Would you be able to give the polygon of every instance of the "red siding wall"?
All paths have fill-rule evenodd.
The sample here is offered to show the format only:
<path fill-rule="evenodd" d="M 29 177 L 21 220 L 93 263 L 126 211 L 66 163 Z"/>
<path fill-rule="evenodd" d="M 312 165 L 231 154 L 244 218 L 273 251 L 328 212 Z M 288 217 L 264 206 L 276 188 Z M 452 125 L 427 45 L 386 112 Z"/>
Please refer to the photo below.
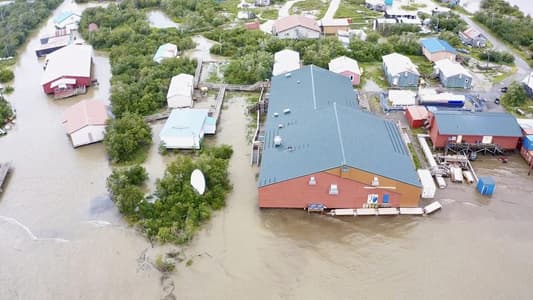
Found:
<path fill-rule="evenodd" d="M 437 123 L 434 118 L 431 118 L 431 124 L 430 135 L 434 148 L 444 148 L 447 142 L 449 137 L 457 137 L 457 135 L 443 135 L 439 134 L 438 129 Z M 494 136 L 491 143 L 499 145 L 505 150 L 512 150 L 516 149 L 519 142 L 519 137 L 500 137 Z M 462 143 L 474 143 L 482 141 L 483 136 L 472 136 L 462 135 Z"/>
<path fill-rule="evenodd" d="M 393 190 L 379 189 L 365 189 L 364 187 L 369 185 L 348 179 L 343 178 L 325 172 L 321 172 L 262 187 L 259 188 L 259 206 L 266 208 L 305 208 L 310 203 L 321 203 L 325 205 L 329 208 L 361 208 L 367 201 L 368 194 L 379 194 L 379 203 L 382 203 L 383 194 L 389 194 L 389 202 L 392 207 L 399 207 L 400 201 L 400 195 Z M 339 195 L 329 195 L 330 184 L 338 184 Z M 316 180 L 316 185 L 309 185 L 308 183 L 310 176 L 314 176 Z"/>
<path fill-rule="evenodd" d="M 52 94 L 54 91 L 54 89 L 50 87 L 51 83 L 61 78 L 73 78 L 77 80 L 76 83 L 76 87 L 80 87 L 82 86 L 89 87 L 91 84 L 91 78 L 89 77 L 82 77 L 66 76 L 62 76 L 49 82 L 45 84 L 43 84 L 43 89 L 46 94 Z"/>
<path fill-rule="evenodd" d="M 351 76 L 353 77 L 353 80 L 351 80 L 353 86 L 354 85 L 359 85 L 360 81 L 360 75 L 356 73 L 349 71 L 344 71 L 340 73 L 340 74 L 348 78 Z"/>

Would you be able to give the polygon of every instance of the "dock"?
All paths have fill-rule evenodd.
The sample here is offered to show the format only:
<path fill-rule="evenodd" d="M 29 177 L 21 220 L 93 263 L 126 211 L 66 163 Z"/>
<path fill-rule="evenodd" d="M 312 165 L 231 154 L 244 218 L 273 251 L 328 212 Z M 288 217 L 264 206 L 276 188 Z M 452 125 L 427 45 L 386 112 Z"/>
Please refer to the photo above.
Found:
<path fill-rule="evenodd" d="M 330 210 L 327 214 L 331 216 L 385 216 L 408 215 L 414 215 L 423 216 L 431 214 L 438 210 L 442 208 L 442 205 L 437 201 L 435 201 L 430 204 L 424 207 L 402 208 L 378 207 L 380 208 L 362 208 L 350 209 L 346 208 L 338 209 L 334 209 Z"/>
<path fill-rule="evenodd" d="M 6 179 L 9 172 L 11 168 L 11 163 L 7 163 L 0 163 L 0 193 L 3 192 L 3 184 Z"/>

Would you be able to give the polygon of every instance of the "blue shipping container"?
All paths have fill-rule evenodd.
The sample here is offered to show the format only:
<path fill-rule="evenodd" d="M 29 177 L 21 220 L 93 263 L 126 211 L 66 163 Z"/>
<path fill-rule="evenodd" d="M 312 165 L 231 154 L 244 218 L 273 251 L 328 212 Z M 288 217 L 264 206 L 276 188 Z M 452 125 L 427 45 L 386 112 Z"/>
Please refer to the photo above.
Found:
<path fill-rule="evenodd" d="M 481 176 L 483 177 L 479 177 L 479 180 L 477 184 L 477 191 L 483 195 L 491 195 L 494 193 L 495 187 L 495 183 L 492 177 L 488 176 Z"/>
<path fill-rule="evenodd" d="M 528 135 L 523 138 L 523 146 L 526 150 L 531 151 L 533 150 L 533 135 Z"/>

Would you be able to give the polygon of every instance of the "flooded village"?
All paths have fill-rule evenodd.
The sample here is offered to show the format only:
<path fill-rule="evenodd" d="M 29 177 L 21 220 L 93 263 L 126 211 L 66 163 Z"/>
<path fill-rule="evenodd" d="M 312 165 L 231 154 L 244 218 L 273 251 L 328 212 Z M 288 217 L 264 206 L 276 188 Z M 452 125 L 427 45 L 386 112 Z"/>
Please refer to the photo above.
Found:
<path fill-rule="evenodd" d="M 521 56 L 515 55 L 514 67 L 503 67 L 503 80 L 496 82 L 475 67 L 454 62 L 468 46 L 454 47 L 439 38 L 425 37 L 419 46 L 426 49 L 419 57 L 392 52 L 379 57 L 378 62 L 360 62 L 344 55 L 328 56 L 325 67 L 303 62 L 312 56 L 294 45 L 273 50 L 270 77 L 255 84 L 224 82 L 232 63 L 227 56 L 210 48 L 231 45 L 200 32 L 190 36 L 194 47 L 184 51 L 170 41 L 160 42 L 149 58 L 155 65 L 178 56 L 193 59 L 196 67 L 166 78 L 163 107 L 145 116 L 151 130 L 152 142 L 141 164 L 149 175 L 143 191 L 153 195 L 168 166 L 181 153 L 212 145 L 232 145 L 233 152 L 227 169 L 232 187 L 222 208 L 213 212 L 187 244 L 158 243 L 124 217 L 109 194 L 106 180 L 116 167 L 102 141 L 107 119 L 113 119 L 111 95 L 115 90 L 109 51 L 96 50 L 76 32 L 58 36 L 60 47 L 42 55 L 44 37 L 57 37 L 54 22 L 81 15 L 89 7 L 107 7 L 114 2 L 75 3 L 69 0 L 62 2 L 18 50 L 11 68 L 14 74 L 13 91 L 4 95 L 17 115 L 0 138 L 0 266 L 0 299 L 316 299 L 320 298 L 349 299 L 451 299 L 527 299 L 532 295 L 533 261 L 533 177 L 531 173 L 533 146 L 533 125 L 531 111 L 506 112 L 500 101 L 514 81 L 525 83 L 532 70 Z M 276 18 L 261 21 L 260 27 L 281 39 L 322 39 L 324 27 L 334 26 L 333 40 L 355 39 L 357 29 L 332 18 L 347 2 L 331 0 L 318 16 L 289 17 L 306 10 L 294 0 L 275 5 Z M 185 28 L 159 9 L 147 11 L 146 18 L 151 28 Z M 157 257 L 175 255 L 175 272 L 161 272 L 157 265 Z M 252 1 L 234 2 L 238 12 L 264 13 L 273 6 L 249 8 Z M 77 51 L 66 66 L 68 49 L 91 48 L 89 60 Z M 86 61 L 91 67 L 86 81 L 72 80 L 72 70 L 83 74 Z M 427 80 L 423 64 L 435 62 L 437 76 Z M 245 27 L 254 20 L 245 18 L 227 27 Z M 497 47 L 491 35 L 486 41 Z"/>

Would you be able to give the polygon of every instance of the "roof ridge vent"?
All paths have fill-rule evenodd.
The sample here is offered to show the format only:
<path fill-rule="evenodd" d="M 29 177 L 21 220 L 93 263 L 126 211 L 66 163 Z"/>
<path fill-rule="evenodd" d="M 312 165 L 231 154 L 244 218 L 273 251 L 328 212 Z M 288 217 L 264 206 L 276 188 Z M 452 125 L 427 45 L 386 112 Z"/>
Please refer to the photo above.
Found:
<path fill-rule="evenodd" d="M 289 72 L 285 74 L 286 79 L 287 78 L 289 78 L 293 75 Z"/>
<path fill-rule="evenodd" d="M 291 112 L 290 108 L 285 108 L 283 111 L 284 114 L 289 114 Z"/>
<path fill-rule="evenodd" d="M 277 135 L 274 138 L 274 145 L 277 147 L 281 146 L 282 140 L 281 136 Z"/>

